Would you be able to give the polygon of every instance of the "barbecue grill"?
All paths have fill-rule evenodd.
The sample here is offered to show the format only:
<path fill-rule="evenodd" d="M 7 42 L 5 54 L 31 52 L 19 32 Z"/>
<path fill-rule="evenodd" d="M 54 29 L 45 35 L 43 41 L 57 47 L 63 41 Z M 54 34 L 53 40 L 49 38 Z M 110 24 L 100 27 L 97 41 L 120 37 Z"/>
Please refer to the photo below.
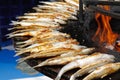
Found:
<path fill-rule="evenodd" d="M 120 27 L 120 22 L 119 24 L 120 19 L 120 13 L 119 13 L 120 11 L 116 10 L 119 6 L 120 8 L 120 1 L 107 1 L 91 0 L 79 0 L 80 3 L 79 7 L 80 11 L 79 9 L 77 17 L 80 19 L 78 20 L 69 20 L 68 19 L 67 24 L 61 25 L 65 27 L 59 31 L 64 32 L 70 34 L 72 37 L 73 38 L 77 39 L 80 43 L 82 45 L 84 45 L 90 47 L 96 47 L 96 51 L 108 53 L 114 55 L 116 57 L 115 62 L 120 62 L 120 52 L 118 52 L 114 50 L 110 50 L 103 47 L 99 45 L 98 45 L 94 42 L 93 42 L 91 38 L 95 32 L 96 28 L 97 27 L 90 27 L 93 26 L 97 26 L 97 23 L 96 23 L 94 18 L 95 12 L 98 12 L 105 15 L 113 17 L 112 18 L 111 25 L 116 26 L 114 25 L 118 26 L 117 27 L 117 29 L 113 27 L 112 27 L 114 31 L 115 29 L 117 33 L 119 33 Z M 53 80 L 57 75 L 62 66 L 44 66 L 46 67 L 36 68 L 36 70 L 52 78 Z M 120 70 L 115 73 L 108 76 L 102 79 L 97 79 L 100 80 L 120 80 L 119 74 L 120 76 Z M 75 69 L 70 71 L 69 71 L 63 75 L 61 80 L 69 80 L 70 77 L 72 73 L 73 73 L 79 69 Z M 44 60 L 45 59 L 29 59 L 31 60 L 26 60 L 26 62 L 31 66 L 35 66 L 39 60 L 39 62 L 40 62 Z M 97 5 L 109 5 L 111 6 L 111 10 L 109 11 L 104 10 L 96 6 Z M 21 37 L 18 37 L 14 38 L 15 47 L 17 46 L 19 46 L 15 43 L 21 40 L 25 40 L 28 38 Z M 81 77 L 80 77 L 75 80 L 83 80 L 81 79 L 85 76 Z M 83 5 L 85 5 L 85 10 L 83 10 Z M 24 57 L 24 55 L 20 56 L 23 57 Z M 119 25 L 117 25 L 116 24 L 117 24 Z"/>

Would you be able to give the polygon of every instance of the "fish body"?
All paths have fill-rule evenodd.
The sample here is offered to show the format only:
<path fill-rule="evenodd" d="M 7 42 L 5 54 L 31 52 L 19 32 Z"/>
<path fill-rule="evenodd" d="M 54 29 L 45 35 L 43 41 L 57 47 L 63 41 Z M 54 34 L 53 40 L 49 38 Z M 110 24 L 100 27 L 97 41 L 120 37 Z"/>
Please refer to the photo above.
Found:
<path fill-rule="evenodd" d="M 69 14 L 76 15 L 77 13 L 77 11 L 76 10 L 72 10 L 69 6 L 69 9 L 68 7 L 60 6 L 51 6 L 53 7 L 46 5 L 42 6 L 38 6 L 40 9 L 53 10 L 56 12 L 61 12 L 59 11 L 64 12 L 68 12 Z"/>
<path fill-rule="evenodd" d="M 9 25 L 15 25 L 28 26 L 34 25 L 43 26 L 50 27 L 54 27 L 61 26 L 57 23 L 53 22 L 46 22 L 48 21 L 44 22 L 34 21 L 19 21 L 21 22 L 15 21 L 11 21 L 13 22 Z"/>
<path fill-rule="evenodd" d="M 22 62 L 28 59 L 37 58 L 42 58 L 53 57 L 61 55 L 61 54 L 73 51 L 73 49 L 69 49 L 62 48 L 58 49 L 53 49 L 46 51 L 42 51 L 37 53 L 33 53 L 30 55 L 26 57 L 18 59 L 17 61 Z"/>
<path fill-rule="evenodd" d="M 17 44 L 25 44 L 21 46 L 25 46 L 30 45 L 36 42 L 37 44 L 37 42 L 40 43 L 52 41 L 58 40 L 59 41 L 63 40 L 70 39 L 70 35 L 66 36 L 60 35 L 54 35 L 56 34 L 52 35 L 51 36 L 42 38 L 39 36 L 34 37 L 22 42 L 17 42 Z"/>
<path fill-rule="evenodd" d="M 38 17 L 34 16 L 20 16 L 16 17 L 16 19 L 36 19 Z"/>
<path fill-rule="evenodd" d="M 95 70 L 97 68 L 101 66 L 103 66 L 109 63 L 115 62 L 114 61 L 114 59 L 102 59 L 104 60 L 99 60 L 94 63 L 89 64 L 76 72 L 70 77 L 70 80 L 75 80 L 76 78 L 77 77 L 78 77 L 91 72 Z"/>
<path fill-rule="evenodd" d="M 79 0 L 66 0 L 64 1 L 72 5 L 79 7 Z"/>
<path fill-rule="evenodd" d="M 35 30 L 31 31 L 33 30 L 29 31 L 21 32 L 24 30 L 20 30 L 18 31 L 22 31 L 17 33 L 18 32 L 14 32 L 7 35 L 10 37 L 14 37 L 21 36 L 33 36 L 34 37 L 39 35 L 41 37 L 55 35 L 62 35 L 69 36 L 69 35 L 65 33 L 61 33 L 61 32 L 49 29 L 37 29 L 39 30 Z M 44 34 L 45 33 L 47 34 Z"/>
<path fill-rule="evenodd" d="M 76 10 L 78 10 L 78 7 L 76 6 L 74 6 L 65 2 L 41 2 L 39 3 L 44 3 L 46 5 L 53 6 L 57 6 L 61 7 L 61 6 L 70 8 Z M 39 6 L 39 5 L 38 4 L 38 6 Z"/>
<path fill-rule="evenodd" d="M 62 57 L 60 56 L 52 58 L 46 60 L 34 67 L 34 68 L 48 65 L 63 65 L 71 61 L 82 58 L 88 55 L 75 55 L 73 56 L 68 56 Z"/>
<path fill-rule="evenodd" d="M 56 42 L 62 42 L 64 41 L 70 39 L 69 37 L 65 37 L 65 36 L 52 36 L 52 37 L 48 37 L 44 39 L 35 38 L 35 37 L 23 42 L 19 42 L 15 44 L 20 44 L 19 46 L 18 46 L 19 48 L 24 48 L 25 46 L 28 46 L 28 45 L 32 46 L 32 44 L 37 44 L 43 46 L 48 44 L 56 43 Z M 22 45 L 21 44 L 22 44 Z M 27 47 L 26 48 L 27 48 Z"/>
<path fill-rule="evenodd" d="M 63 20 L 74 19 L 72 20 L 77 20 L 77 17 L 73 16 L 75 15 L 70 14 L 67 12 L 60 12 L 52 11 L 52 13 L 47 12 L 50 10 L 43 10 L 44 13 L 39 12 L 35 13 L 25 13 L 26 16 L 36 16 L 38 18 L 44 18 L 42 17 L 50 18 L 54 18 Z M 38 8 L 38 10 L 39 10 L 39 9 Z"/>
<path fill-rule="evenodd" d="M 48 50 L 51 49 L 49 50 L 53 49 L 64 48 L 68 49 L 66 48 L 70 49 L 74 49 L 77 50 L 81 48 L 85 48 L 83 47 L 79 47 L 81 46 L 75 45 L 77 44 L 76 40 L 67 40 L 63 42 L 57 42 L 53 44 L 43 45 L 45 46 L 35 45 L 34 47 L 30 48 L 23 49 L 19 51 L 18 52 L 15 56 L 21 55 L 22 54 L 28 52 L 32 53 L 33 52 L 38 52 L 46 50 L 50 51 Z"/>
<path fill-rule="evenodd" d="M 71 62 L 63 67 L 59 72 L 55 80 L 60 80 L 61 76 L 66 72 L 72 69 L 77 68 L 82 68 L 87 65 L 93 63 L 94 63 L 98 60 L 105 59 L 110 59 L 110 61 L 113 57 L 114 59 L 114 56 L 106 54 L 96 53 L 94 54 L 89 56 L 82 59 L 79 59 Z"/>
<path fill-rule="evenodd" d="M 39 30 L 34 30 L 36 31 L 32 30 L 34 31 L 27 31 L 19 33 L 12 33 L 8 35 L 9 37 L 10 38 L 20 36 L 36 36 L 40 34 L 42 32 Z"/>
<path fill-rule="evenodd" d="M 78 44 L 79 44 L 75 39 L 71 39 L 71 38 L 68 39 L 60 37 L 61 38 L 57 37 L 55 40 L 55 38 L 52 40 L 53 39 L 49 40 L 47 38 L 47 41 L 42 40 L 44 41 L 41 40 L 39 43 L 39 41 L 35 43 L 35 46 L 34 44 L 27 47 L 24 49 L 28 49 L 33 48 L 38 46 L 42 46 L 51 45 L 55 47 L 59 47 L 61 44 L 61 46 L 66 44 L 67 46 L 67 43 Z M 83 48 L 82 47 L 84 48 L 85 46 L 72 45 L 74 46 L 72 47 L 76 47 L 77 50 L 77 46 L 79 49 L 79 47 Z M 37 45 L 36 46 L 36 44 L 37 44 Z"/>
<path fill-rule="evenodd" d="M 87 55 L 94 51 L 96 49 L 94 48 L 87 48 L 83 46 L 84 48 L 78 50 L 80 51 L 75 52 L 73 51 L 69 53 L 62 54 L 61 56 L 64 56 L 62 57 L 67 56 L 71 56 L 78 55 L 82 54 Z"/>
<path fill-rule="evenodd" d="M 43 18 L 31 19 L 21 20 L 24 21 L 35 21 L 44 22 L 49 21 L 47 22 L 52 22 L 53 24 L 53 22 L 61 24 L 65 24 L 67 23 L 63 20 L 59 19 L 56 19 L 52 18 L 54 19 L 48 18 L 44 18 L 43 16 Z"/>
<path fill-rule="evenodd" d="M 115 72 L 119 70 L 120 68 L 120 62 L 116 63 L 112 63 L 104 65 L 100 67 L 99 67 L 91 73 L 86 77 L 82 80 L 92 80 L 98 78 L 102 78 Z"/>

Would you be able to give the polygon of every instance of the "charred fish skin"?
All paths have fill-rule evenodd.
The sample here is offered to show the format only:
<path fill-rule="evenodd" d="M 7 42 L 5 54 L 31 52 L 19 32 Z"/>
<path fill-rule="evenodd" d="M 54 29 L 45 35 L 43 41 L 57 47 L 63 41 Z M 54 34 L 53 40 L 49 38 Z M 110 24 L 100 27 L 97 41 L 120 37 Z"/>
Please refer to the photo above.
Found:
<path fill-rule="evenodd" d="M 77 76 L 78 77 L 81 76 L 87 73 L 89 73 L 93 71 L 97 68 L 101 66 L 105 66 L 103 65 L 114 62 L 114 59 L 109 60 L 111 59 L 107 60 L 109 59 L 104 59 L 102 60 L 96 61 L 95 63 L 89 64 L 86 66 L 82 68 L 73 74 L 70 78 L 70 80 L 75 80 Z"/>
<path fill-rule="evenodd" d="M 112 57 L 114 60 L 114 56 L 106 54 L 96 53 L 94 54 L 89 56 L 82 59 L 79 59 L 71 62 L 64 66 L 59 72 L 55 80 L 60 80 L 61 76 L 66 72 L 72 69 L 77 68 L 82 68 L 87 65 L 95 62 L 98 60 L 105 59 L 110 59 L 111 61 Z"/>
<path fill-rule="evenodd" d="M 91 80 L 99 78 L 104 78 L 104 77 L 113 73 L 119 70 L 120 68 L 120 62 L 116 63 L 113 63 L 107 64 L 103 66 L 99 67 L 94 71 L 88 75 L 88 76 L 83 79 L 84 80 Z"/>

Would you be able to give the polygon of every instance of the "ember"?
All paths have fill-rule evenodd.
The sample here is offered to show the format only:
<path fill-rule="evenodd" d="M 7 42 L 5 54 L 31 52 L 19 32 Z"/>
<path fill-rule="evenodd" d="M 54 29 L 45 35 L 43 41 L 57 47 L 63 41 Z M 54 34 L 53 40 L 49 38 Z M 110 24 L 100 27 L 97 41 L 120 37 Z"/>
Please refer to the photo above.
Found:
<path fill-rule="evenodd" d="M 97 41 L 98 42 L 102 45 L 103 45 L 107 48 L 112 49 L 116 48 L 114 47 L 115 45 L 116 39 L 118 38 L 118 34 L 113 32 L 111 28 L 110 22 L 111 18 L 110 16 L 106 16 L 102 14 L 98 13 L 96 13 L 95 18 L 97 22 L 98 26 L 97 30 L 94 36 L 93 37 L 93 41 Z M 110 7 L 108 6 L 98 6 L 106 10 L 110 10 Z"/>
<path fill-rule="evenodd" d="M 120 52 L 120 41 L 117 41 L 116 44 L 115 49 Z"/>

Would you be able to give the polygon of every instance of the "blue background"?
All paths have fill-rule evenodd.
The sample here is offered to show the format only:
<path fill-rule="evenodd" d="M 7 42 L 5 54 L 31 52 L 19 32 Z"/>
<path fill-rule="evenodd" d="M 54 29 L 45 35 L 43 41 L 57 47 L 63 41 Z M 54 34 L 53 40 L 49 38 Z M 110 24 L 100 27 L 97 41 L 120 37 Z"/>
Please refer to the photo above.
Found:
<path fill-rule="evenodd" d="M 26 78 L 31 77 L 42 76 L 42 74 L 40 73 L 36 75 L 29 75 L 24 73 L 20 70 L 16 68 L 17 63 L 16 60 L 17 59 L 19 58 L 17 57 L 13 57 L 15 53 L 15 52 L 16 51 L 7 49 L 3 49 L 1 50 L 0 51 L 0 80 L 8 80 L 20 78 Z M 12 44 L 11 41 L 4 41 L 6 42 L 2 42 L 0 45 L 3 47 L 7 46 Z"/>

